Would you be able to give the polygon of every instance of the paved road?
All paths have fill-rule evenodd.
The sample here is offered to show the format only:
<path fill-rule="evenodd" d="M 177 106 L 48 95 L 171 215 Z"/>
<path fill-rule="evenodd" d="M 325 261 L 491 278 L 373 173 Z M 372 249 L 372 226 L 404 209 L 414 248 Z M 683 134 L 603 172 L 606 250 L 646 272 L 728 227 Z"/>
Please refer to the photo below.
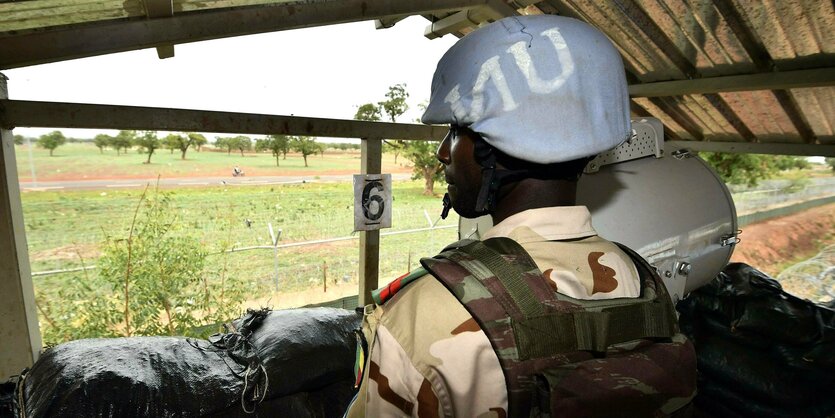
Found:
<path fill-rule="evenodd" d="M 322 175 L 320 176 L 270 176 L 248 177 L 213 177 L 163 178 L 159 180 L 161 187 L 192 187 L 225 186 L 269 185 L 307 183 L 318 182 L 352 182 L 352 175 Z M 74 190 L 119 189 L 141 188 L 148 184 L 156 184 L 157 178 L 149 179 L 124 179 L 56 181 L 20 182 L 20 190 L 29 191 Z M 392 175 L 393 180 L 406 180 L 410 178 L 410 174 L 397 173 Z"/>

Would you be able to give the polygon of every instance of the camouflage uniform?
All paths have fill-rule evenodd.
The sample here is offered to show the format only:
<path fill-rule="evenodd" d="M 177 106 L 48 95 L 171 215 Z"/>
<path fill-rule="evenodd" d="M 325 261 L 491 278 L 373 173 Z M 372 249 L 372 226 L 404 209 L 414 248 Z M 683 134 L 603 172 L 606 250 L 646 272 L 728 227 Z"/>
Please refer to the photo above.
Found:
<path fill-rule="evenodd" d="M 399 291 L 384 292 L 384 296 L 390 299 L 375 307 L 367 307 L 364 328 L 370 351 L 359 392 L 347 413 L 348 417 L 388 417 L 393 416 L 444 417 L 506 417 L 508 397 L 501 365 L 485 333 L 456 297 L 436 279 L 424 274 Z M 514 239 L 527 251 L 547 278 L 547 283 L 559 292 L 577 299 L 602 299 L 636 297 L 640 294 L 640 283 L 637 270 L 630 258 L 614 244 L 597 236 L 592 226 L 588 210 L 582 206 L 533 209 L 510 216 L 483 235 L 483 239 L 504 236 Z"/>

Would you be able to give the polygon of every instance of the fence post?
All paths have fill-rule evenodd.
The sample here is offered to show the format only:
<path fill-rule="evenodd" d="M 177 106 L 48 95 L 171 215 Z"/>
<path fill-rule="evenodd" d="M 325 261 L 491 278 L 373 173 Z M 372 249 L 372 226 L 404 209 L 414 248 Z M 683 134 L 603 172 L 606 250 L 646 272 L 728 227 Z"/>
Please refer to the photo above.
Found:
<path fill-rule="evenodd" d="M 279 291 L 278 260 L 278 241 L 280 238 L 282 231 L 280 228 L 278 231 L 278 235 L 275 234 L 271 223 L 268 223 L 268 228 L 272 243 L 274 255 L 274 275 L 275 289 L 277 293 Z"/>
<path fill-rule="evenodd" d="M 371 292 L 378 287 L 379 277 L 379 256 L 380 230 L 360 231 L 359 278 L 359 305 L 363 306 L 372 303 Z M 382 140 L 378 138 L 361 138 L 361 174 L 381 174 L 382 158 Z"/>

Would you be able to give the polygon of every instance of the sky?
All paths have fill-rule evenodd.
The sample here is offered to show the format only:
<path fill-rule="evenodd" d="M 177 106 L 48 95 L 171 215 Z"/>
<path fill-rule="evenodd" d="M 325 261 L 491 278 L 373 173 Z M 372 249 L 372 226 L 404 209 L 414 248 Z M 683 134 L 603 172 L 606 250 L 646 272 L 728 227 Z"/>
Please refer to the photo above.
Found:
<path fill-rule="evenodd" d="M 358 105 L 381 101 L 390 85 L 407 83 L 410 110 L 398 120 L 407 123 L 419 117 L 416 105 L 429 99 L 431 76 L 440 57 L 458 39 L 450 35 L 432 40 L 425 39 L 423 32 L 429 21 L 414 15 L 387 29 L 376 30 L 371 21 L 278 32 L 175 45 L 175 57 L 160 61 L 154 48 L 8 70 L 3 73 L 8 77 L 9 98 L 17 100 L 28 100 L 146 106 L 348 119 L 352 119 Z M 99 133 L 115 134 L 116 131 L 61 129 L 69 137 L 90 138 Z M 13 133 L 36 137 L 55 129 L 17 128 Z"/>

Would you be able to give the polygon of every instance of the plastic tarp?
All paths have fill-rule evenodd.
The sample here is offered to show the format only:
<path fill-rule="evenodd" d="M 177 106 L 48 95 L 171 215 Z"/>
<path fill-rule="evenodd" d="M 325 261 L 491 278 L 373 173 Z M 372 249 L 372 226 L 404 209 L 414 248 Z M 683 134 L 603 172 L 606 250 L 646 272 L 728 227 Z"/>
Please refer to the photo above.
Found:
<path fill-rule="evenodd" d="M 67 416 L 80 417 L 175 417 L 198 416 L 221 417 L 341 417 L 354 392 L 353 388 L 356 339 L 354 332 L 360 325 L 361 316 L 353 311 L 329 308 L 314 308 L 276 311 L 250 311 L 243 317 L 233 322 L 227 333 L 213 335 L 208 341 L 178 337 L 140 337 L 78 340 L 59 345 L 45 352 L 18 384 L 15 395 L 17 407 L 24 409 L 26 417 Z"/>
<path fill-rule="evenodd" d="M 696 406 L 708 416 L 727 417 L 825 417 L 835 414 L 835 330 L 835 310 L 785 293 L 778 282 L 746 264 L 732 262 L 711 283 L 693 292 L 679 303 L 681 329 L 693 341 L 697 352 L 699 372 L 699 392 L 695 400 Z"/>

